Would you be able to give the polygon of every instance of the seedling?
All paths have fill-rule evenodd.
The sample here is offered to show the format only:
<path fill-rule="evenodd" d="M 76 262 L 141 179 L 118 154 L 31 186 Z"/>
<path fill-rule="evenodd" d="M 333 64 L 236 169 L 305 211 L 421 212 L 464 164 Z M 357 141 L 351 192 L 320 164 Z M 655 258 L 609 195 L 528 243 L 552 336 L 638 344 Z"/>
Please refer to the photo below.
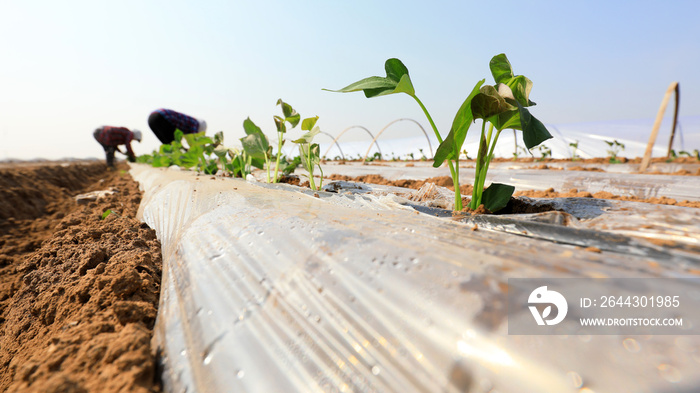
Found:
<path fill-rule="evenodd" d="M 322 187 L 323 177 L 323 172 L 320 163 L 320 149 L 318 143 L 312 143 L 314 137 L 320 132 L 320 128 L 316 124 L 318 116 L 310 118 L 302 120 L 302 130 L 309 131 L 300 138 L 292 142 L 299 145 L 299 151 L 301 159 L 301 163 L 307 171 L 309 175 L 309 185 L 312 190 L 317 191 L 318 189 L 315 184 L 314 177 L 314 170 L 317 165 L 320 172 L 320 182 L 319 187 Z"/>
<path fill-rule="evenodd" d="M 382 156 L 380 152 L 376 152 L 371 156 L 366 158 L 365 161 L 366 162 L 380 161 L 382 160 Z"/>
<path fill-rule="evenodd" d="M 515 76 L 504 53 L 491 58 L 490 67 L 496 86 L 484 85 L 485 80 L 479 81 L 468 96 L 456 114 L 449 134 L 443 139 L 428 111 L 416 94 L 406 66 L 398 59 L 388 59 L 385 64 L 386 77 L 372 76 L 346 86 L 335 92 L 346 92 L 363 91 L 367 98 L 398 93 L 404 93 L 414 98 L 425 114 L 440 144 L 435 154 L 433 166 L 438 167 L 447 161 L 452 178 L 455 191 L 455 210 L 462 210 L 462 203 L 459 188 L 459 156 L 470 125 L 477 119 L 482 119 L 482 129 L 477 159 L 473 193 L 470 207 L 475 210 L 482 202 L 482 197 L 487 210 L 496 211 L 505 206 L 515 187 L 494 183 L 486 193 L 483 188 L 489 164 L 493 157 L 493 152 L 500 133 L 503 129 L 510 128 L 523 131 L 523 137 L 526 147 L 530 149 L 552 137 L 542 123 L 530 114 L 526 108 L 535 104 L 528 97 L 533 83 L 527 78 L 521 75 Z M 487 121 L 491 124 L 487 135 L 485 131 Z M 493 134 L 494 127 L 498 132 Z"/>
<path fill-rule="evenodd" d="M 105 220 L 110 214 L 113 214 L 118 217 L 119 215 L 115 212 L 110 209 L 107 209 L 101 216 L 101 220 Z"/>
<path fill-rule="evenodd" d="M 524 154 L 528 153 L 528 150 L 523 147 L 519 145 L 518 146 L 516 141 L 515 149 L 513 153 L 513 159 L 514 161 L 518 159 L 520 155 L 520 154 Z"/>
<path fill-rule="evenodd" d="M 676 160 L 679 156 L 679 154 L 677 154 L 675 150 L 671 149 L 669 153 L 669 155 L 666 160 L 666 162 L 672 162 Z M 686 151 L 685 153 L 687 153 Z"/>
<path fill-rule="evenodd" d="M 283 137 L 287 130 L 286 124 L 289 123 L 292 129 L 296 127 L 300 120 L 300 115 L 288 104 L 279 99 L 276 105 L 281 105 L 284 117 L 274 116 L 274 119 L 278 134 L 278 148 L 276 158 L 276 163 L 274 177 L 274 181 L 277 182 L 280 165 L 281 152 L 284 141 Z"/>
<path fill-rule="evenodd" d="M 608 144 L 609 148 L 607 152 L 609 156 L 609 163 L 621 163 L 618 157 L 619 153 L 625 149 L 625 145 L 617 140 L 611 141 L 605 141 L 606 144 Z"/>
<path fill-rule="evenodd" d="M 270 172 L 271 171 L 270 164 L 272 150 L 267 137 L 258 126 L 253 123 L 248 117 L 243 123 L 243 126 L 247 136 L 240 139 L 244 150 L 248 157 L 246 161 L 254 159 L 264 160 L 267 171 L 267 183 L 271 183 Z M 251 162 L 247 162 L 248 167 Z"/>
<path fill-rule="evenodd" d="M 532 150 L 537 150 L 540 154 L 540 159 L 539 157 L 538 161 L 544 161 L 546 158 L 551 157 L 552 152 L 550 148 L 544 145 L 539 145 L 534 149 Z"/>
<path fill-rule="evenodd" d="M 579 142 L 577 139 L 575 142 L 569 143 L 569 145 L 572 149 L 571 157 L 572 161 L 575 161 L 579 159 L 580 158 L 577 153 Z"/>
<path fill-rule="evenodd" d="M 681 151 L 677 154 L 679 154 L 679 156 L 683 156 L 692 157 L 696 158 L 696 160 L 700 161 L 700 152 L 698 149 L 694 149 L 692 153 L 692 154 L 686 151 Z"/>

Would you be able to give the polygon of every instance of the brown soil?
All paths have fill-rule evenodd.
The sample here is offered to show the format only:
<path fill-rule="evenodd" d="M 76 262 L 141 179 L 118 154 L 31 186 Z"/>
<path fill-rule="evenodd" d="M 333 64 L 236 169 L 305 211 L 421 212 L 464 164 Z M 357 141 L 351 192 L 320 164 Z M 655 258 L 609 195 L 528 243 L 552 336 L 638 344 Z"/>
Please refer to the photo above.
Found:
<path fill-rule="evenodd" d="M 150 346 L 160 289 L 161 269 L 160 245 L 153 230 L 134 219 L 141 197 L 138 186 L 127 173 L 125 164 L 120 163 L 117 170 L 108 170 L 102 162 L 62 165 L 55 164 L 25 165 L 0 168 L 0 392 L 160 392 L 161 386 L 156 374 L 156 360 Z M 93 202 L 79 206 L 73 198 L 76 194 L 110 188 L 118 192 Z M 115 212 L 102 219 L 103 213 L 108 210 Z"/>
<path fill-rule="evenodd" d="M 694 201 L 677 201 L 674 199 L 664 197 L 644 199 L 635 197 L 614 195 L 608 192 L 600 192 L 592 194 L 588 192 L 573 189 L 566 192 L 558 192 L 551 188 L 543 191 L 531 190 L 515 192 L 513 196 L 516 197 L 523 196 L 533 198 L 579 197 L 606 199 L 610 199 L 658 204 L 671 205 L 700 208 L 700 202 Z M 355 177 L 334 174 L 329 177 L 332 180 L 340 180 L 351 181 L 418 189 L 426 183 L 433 183 L 454 190 L 451 178 L 446 176 L 430 178 L 425 180 L 389 180 L 384 178 L 380 175 L 366 175 Z M 460 185 L 460 193 L 465 196 L 472 194 L 473 189 L 472 185 Z M 511 200 L 508 205 L 514 204 L 518 204 L 518 206 L 513 206 L 514 211 L 523 212 L 524 207 L 520 206 L 519 202 Z"/>
<path fill-rule="evenodd" d="M 602 169 L 597 167 L 588 167 L 575 166 L 568 168 L 568 170 L 575 171 L 582 171 L 601 172 L 606 172 Z"/>
<path fill-rule="evenodd" d="M 628 196 L 621 196 L 606 192 L 599 192 L 591 194 L 590 192 L 580 191 L 577 189 L 572 189 L 566 192 L 557 192 L 552 188 L 542 191 L 531 190 L 514 192 L 514 196 L 524 196 L 534 198 L 576 197 L 608 199 L 649 203 L 653 204 L 674 205 L 678 206 L 700 208 L 700 202 L 696 201 L 677 201 L 673 199 L 665 197 L 653 198 L 646 199 Z"/>

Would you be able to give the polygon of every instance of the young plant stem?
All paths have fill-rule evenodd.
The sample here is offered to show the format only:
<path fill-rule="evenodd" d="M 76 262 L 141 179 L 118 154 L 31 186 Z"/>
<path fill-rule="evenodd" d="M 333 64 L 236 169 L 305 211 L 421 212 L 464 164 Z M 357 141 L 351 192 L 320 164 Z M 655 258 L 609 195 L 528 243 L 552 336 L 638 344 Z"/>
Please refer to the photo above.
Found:
<path fill-rule="evenodd" d="M 450 167 L 453 177 L 453 185 L 455 189 L 455 211 L 461 211 L 463 207 L 460 187 L 459 180 L 459 159 L 458 156 L 455 160 L 454 172 Z"/>
<path fill-rule="evenodd" d="M 462 210 L 461 193 L 459 187 L 459 177 L 458 161 L 459 157 L 457 156 L 454 164 L 451 160 L 447 160 L 451 175 L 453 180 L 453 184 L 455 191 L 455 210 L 458 211 Z M 437 128 L 432 118 L 424 105 L 416 95 L 410 95 L 414 98 L 421 108 L 426 116 L 440 144 L 443 142 L 443 138 L 441 137 Z M 456 170 L 455 168 L 455 164 L 456 162 Z"/>
<path fill-rule="evenodd" d="M 252 157 L 246 154 L 246 161 L 244 177 L 244 178 L 248 177 L 246 176 L 251 173 Z"/>
<path fill-rule="evenodd" d="M 284 141 L 283 140 L 283 134 L 282 132 L 278 132 L 278 149 L 277 153 L 275 170 L 274 175 L 274 182 L 278 182 L 278 174 L 280 162 L 281 153 L 281 149 Z"/>
<path fill-rule="evenodd" d="M 470 209 L 476 210 L 481 203 L 481 193 L 479 189 L 479 184 L 481 184 L 481 180 L 482 170 L 486 163 L 488 157 L 486 156 L 489 144 L 485 134 L 485 128 L 486 120 L 482 120 L 482 125 L 479 148 L 476 161 L 475 178 L 473 185 L 472 199 L 470 203 Z M 490 139 L 493 125 L 491 127 L 488 138 Z"/>
<path fill-rule="evenodd" d="M 269 185 L 270 181 L 270 161 L 269 157 L 266 152 L 265 155 L 265 159 L 267 170 L 267 182 Z"/>
<path fill-rule="evenodd" d="M 481 200 L 484 188 L 486 176 L 492 159 L 494 150 L 501 131 L 499 130 L 494 137 L 493 141 L 489 141 L 490 149 L 484 166 L 482 169 L 479 183 L 478 188 L 480 190 L 479 195 L 479 200 Z M 491 135 L 491 130 L 493 129 L 493 125 L 491 125 L 491 129 L 489 133 L 489 140 Z"/>
<path fill-rule="evenodd" d="M 443 141 L 432 118 L 426 108 L 417 96 L 413 95 L 411 95 L 417 102 L 423 111 L 427 118 L 437 138 L 439 143 L 442 143 Z"/>
<path fill-rule="evenodd" d="M 307 164 L 307 168 L 309 168 L 309 174 L 308 174 L 310 186 L 312 190 L 316 191 L 317 189 L 315 185 L 313 173 L 313 169 L 311 157 L 311 154 L 307 154 L 304 158 L 305 159 Z M 309 150 L 310 152 L 310 148 L 309 146 Z"/>
<path fill-rule="evenodd" d="M 323 178 L 323 172 L 321 166 L 322 165 L 318 165 L 318 166 L 320 173 L 320 179 L 319 188 L 322 188 Z"/>

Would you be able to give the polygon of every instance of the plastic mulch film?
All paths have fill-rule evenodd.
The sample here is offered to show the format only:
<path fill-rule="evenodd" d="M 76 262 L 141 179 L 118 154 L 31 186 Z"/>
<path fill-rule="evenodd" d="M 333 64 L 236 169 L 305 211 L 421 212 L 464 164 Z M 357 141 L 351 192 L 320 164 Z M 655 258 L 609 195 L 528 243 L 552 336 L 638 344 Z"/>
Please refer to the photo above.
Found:
<path fill-rule="evenodd" d="M 432 210 L 423 213 L 405 204 L 412 202 L 402 196 L 301 191 L 292 186 L 270 186 L 232 179 L 133 165 L 131 173 L 145 191 L 140 213 L 144 221 L 155 229 L 162 245 L 164 263 L 160 305 L 153 342 L 162 357 L 164 386 L 170 392 L 311 392 L 315 391 L 384 392 L 580 392 L 582 388 L 598 391 L 692 391 L 700 379 L 698 371 L 699 336 L 511 336 L 507 335 L 506 295 L 508 277 L 698 277 L 687 266 L 698 261 L 697 255 L 684 249 L 658 256 L 644 243 L 641 252 L 629 253 L 614 249 L 591 252 L 541 236 L 524 236 L 484 225 L 484 230 L 474 230 L 475 224 L 441 217 Z M 674 263 L 663 264 L 666 257 Z"/>
<path fill-rule="evenodd" d="M 504 183 L 515 186 L 517 190 L 544 190 L 552 187 L 557 191 L 568 191 L 575 188 L 593 193 L 604 191 L 617 195 L 641 198 L 651 198 L 663 196 L 681 201 L 683 200 L 696 201 L 700 200 L 700 176 L 677 176 L 645 174 L 575 171 L 567 170 L 551 170 L 521 169 L 523 164 L 513 163 L 492 163 L 489 168 L 487 183 L 494 182 Z M 378 174 L 388 179 L 425 179 L 437 176 L 450 176 L 448 167 L 433 168 L 430 162 L 418 162 L 407 164 L 401 162 L 376 165 L 363 165 L 357 162 L 350 162 L 340 165 L 335 162 L 329 162 L 322 167 L 326 176 L 337 174 L 351 176 Z M 474 178 L 474 164 L 460 164 L 460 184 L 471 184 Z M 697 167 L 694 163 L 686 166 L 695 173 Z M 683 164 L 675 164 L 674 168 L 684 168 Z M 604 168 L 615 167 L 612 165 Z"/>

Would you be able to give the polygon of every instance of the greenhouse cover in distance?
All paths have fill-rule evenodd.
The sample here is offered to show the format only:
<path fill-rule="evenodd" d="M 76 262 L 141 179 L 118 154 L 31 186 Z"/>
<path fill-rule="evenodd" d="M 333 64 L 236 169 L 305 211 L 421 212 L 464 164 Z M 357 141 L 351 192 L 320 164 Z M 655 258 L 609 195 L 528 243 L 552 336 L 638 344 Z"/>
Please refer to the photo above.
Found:
<path fill-rule="evenodd" d="M 582 158 L 606 157 L 610 148 L 606 142 L 616 140 L 626 146 L 618 155 L 630 158 L 643 156 L 655 119 L 640 119 L 635 120 L 606 121 L 563 124 L 545 124 L 554 138 L 542 143 L 552 151 L 552 158 L 571 158 L 573 149 L 569 144 L 578 142 L 577 155 Z M 439 144 L 426 122 L 424 126 L 430 137 L 430 147 L 426 138 L 416 126 L 407 123 L 396 127 L 405 127 L 408 137 L 402 138 L 378 137 L 378 147 L 373 145 L 369 155 L 371 156 L 380 150 L 384 159 L 407 159 L 412 154 L 415 159 L 419 159 L 424 155 L 429 159 Z M 332 140 L 327 136 L 319 136 L 318 141 L 322 154 L 328 151 L 326 157 L 330 159 L 338 158 L 355 159 L 363 157 L 371 143 L 370 137 L 366 134 L 366 139 L 350 141 L 339 140 L 340 151 L 336 145 L 331 145 Z M 694 149 L 700 149 L 700 116 L 680 116 L 678 122 L 673 148 L 676 152 L 685 151 L 692 153 Z M 653 157 L 666 156 L 673 117 L 669 115 L 663 119 L 653 151 Z M 498 157 L 512 157 L 515 149 L 512 130 L 504 130 L 501 134 L 494 153 Z M 478 147 L 477 140 L 480 128 L 473 126 L 468 133 L 464 148 L 470 158 L 475 158 Z M 518 130 L 517 135 L 519 157 L 530 156 L 525 152 L 521 134 Z M 533 154 L 536 158 L 541 156 L 539 151 L 533 149 Z M 375 136 L 378 131 L 372 130 Z"/>

